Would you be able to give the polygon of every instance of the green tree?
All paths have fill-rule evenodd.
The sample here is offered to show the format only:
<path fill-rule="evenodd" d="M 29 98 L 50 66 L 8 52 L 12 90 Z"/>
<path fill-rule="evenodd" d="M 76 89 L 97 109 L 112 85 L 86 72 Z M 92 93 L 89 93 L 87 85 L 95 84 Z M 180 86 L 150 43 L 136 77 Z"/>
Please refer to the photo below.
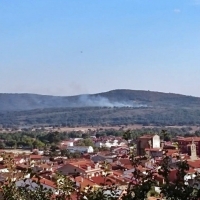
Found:
<path fill-rule="evenodd" d="M 132 139 L 132 134 L 130 130 L 128 130 L 124 132 L 122 138 L 128 142 L 128 140 Z"/>
<path fill-rule="evenodd" d="M 9 147 L 14 148 L 16 145 L 16 141 L 12 140 L 9 140 L 5 142 L 5 145 Z"/>
<path fill-rule="evenodd" d="M 4 142 L 0 141 L 0 149 L 4 149 L 5 147 L 5 146 Z"/>
<path fill-rule="evenodd" d="M 35 148 L 39 148 L 37 149 L 44 148 L 45 144 L 42 142 L 38 140 L 35 140 L 32 144 L 34 149 Z"/>
<path fill-rule="evenodd" d="M 84 139 L 82 139 L 77 142 L 77 145 L 80 146 L 90 146 L 94 147 L 94 141 L 93 143 L 92 139 L 88 138 Z"/>

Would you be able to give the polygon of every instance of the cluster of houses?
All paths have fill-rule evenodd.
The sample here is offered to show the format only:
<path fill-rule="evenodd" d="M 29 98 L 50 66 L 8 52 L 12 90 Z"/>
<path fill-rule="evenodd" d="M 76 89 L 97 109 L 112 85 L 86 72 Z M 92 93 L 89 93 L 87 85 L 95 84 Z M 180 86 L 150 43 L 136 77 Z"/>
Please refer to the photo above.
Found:
<path fill-rule="evenodd" d="M 125 193 L 128 185 L 133 179 L 133 173 L 135 169 L 129 158 L 130 146 L 121 140 L 114 140 L 98 141 L 97 145 L 105 145 L 109 147 L 109 151 L 105 151 L 93 153 L 93 147 L 74 146 L 75 141 L 63 141 L 60 146 L 73 152 L 78 151 L 82 152 L 83 157 L 79 159 L 70 159 L 61 157 L 57 157 L 52 160 L 48 156 L 42 155 L 36 155 L 32 154 L 28 155 L 21 154 L 15 155 L 16 154 L 9 155 L 13 158 L 17 172 L 16 183 L 17 186 L 27 185 L 20 179 L 20 175 L 29 168 L 35 171 L 41 177 L 40 182 L 45 187 L 52 190 L 56 195 L 56 185 L 54 181 L 57 173 L 70 177 L 70 178 L 80 190 L 84 190 L 88 186 L 94 188 L 102 187 L 103 182 L 109 185 L 117 185 L 119 198 Z M 155 189 L 159 195 L 159 185 L 163 184 L 164 179 L 158 172 L 164 154 L 167 154 L 170 158 L 171 171 L 169 173 L 169 181 L 173 182 L 176 178 L 176 163 L 184 159 L 188 161 L 189 169 L 185 178 L 186 184 L 192 184 L 195 182 L 199 187 L 200 185 L 195 179 L 196 173 L 200 171 L 200 137 L 191 137 L 185 138 L 181 137 L 177 137 L 174 142 L 167 142 L 161 141 L 159 135 L 145 135 L 138 138 L 136 142 L 136 156 L 147 156 L 137 167 L 140 171 L 144 173 L 148 170 L 154 170 L 155 174 L 155 180 L 157 181 L 158 185 Z M 5 160 L 1 156 L 0 161 L 0 180 L 1 184 L 5 183 L 7 177 L 9 177 L 10 172 Z M 106 177 L 104 167 L 105 163 L 107 165 L 109 173 Z M 25 180 L 30 182 L 33 180 L 28 173 Z M 75 191 L 71 196 L 73 200 L 77 199 L 77 195 Z M 36 183 L 33 187 L 37 187 Z M 159 200 L 159 197 L 154 198 Z"/>
<path fill-rule="evenodd" d="M 94 143 L 95 147 L 100 148 L 104 147 L 110 149 L 112 147 L 116 147 L 127 146 L 126 141 L 119 137 L 112 137 L 100 138 L 98 139 L 94 137 L 91 137 L 91 138 Z M 75 138 L 70 140 L 64 141 L 63 140 L 60 144 L 60 148 L 69 150 L 71 152 L 75 152 L 77 151 L 83 153 L 92 153 L 94 152 L 94 148 L 91 146 L 78 146 L 76 145 L 77 141 L 82 140 L 82 138 Z"/>

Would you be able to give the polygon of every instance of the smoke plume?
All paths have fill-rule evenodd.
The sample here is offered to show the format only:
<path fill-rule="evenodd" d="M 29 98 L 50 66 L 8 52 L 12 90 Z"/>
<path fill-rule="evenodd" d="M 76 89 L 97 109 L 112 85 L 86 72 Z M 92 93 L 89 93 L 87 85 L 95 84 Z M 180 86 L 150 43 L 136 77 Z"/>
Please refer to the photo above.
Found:
<path fill-rule="evenodd" d="M 139 104 L 133 101 L 125 101 L 121 102 L 115 101 L 111 101 L 108 99 L 104 97 L 100 96 L 93 96 L 85 95 L 81 95 L 78 101 L 78 104 L 82 106 L 91 107 L 147 107 L 147 105 Z"/>

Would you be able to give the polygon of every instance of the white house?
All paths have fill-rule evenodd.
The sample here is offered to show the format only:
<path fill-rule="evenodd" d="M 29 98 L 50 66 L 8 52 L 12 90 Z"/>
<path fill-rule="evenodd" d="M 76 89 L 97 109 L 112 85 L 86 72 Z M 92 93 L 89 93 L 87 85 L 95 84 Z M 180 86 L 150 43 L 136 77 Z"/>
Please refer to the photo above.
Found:
<path fill-rule="evenodd" d="M 112 140 L 100 141 L 99 141 L 95 143 L 95 146 L 99 148 L 104 147 L 108 148 L 122 146 L 126 144 L 123 142 L 119 142 L 119 141 L 115 139 L 115 140 L 110 141 Z"/>
<path fill-rule="evenodd" d="M 71 152 L 76 152 L 77 151 L 83 153 L 93 153 L 94 151 L 93 147 L 91 146 L 68 146 L 65 148 Z"/>

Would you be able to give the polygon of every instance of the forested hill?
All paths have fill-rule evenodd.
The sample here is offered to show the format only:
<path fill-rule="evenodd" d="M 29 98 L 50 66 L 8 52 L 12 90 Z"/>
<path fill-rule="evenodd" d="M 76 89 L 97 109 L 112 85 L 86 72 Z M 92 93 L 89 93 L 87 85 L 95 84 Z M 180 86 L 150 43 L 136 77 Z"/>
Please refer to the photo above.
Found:
<path fill-rule="evenodd" d="M 66 97 L 58 96 L 41 95 L 33 94 L 10 94 L 0 93 L 0 111 L 21 111 L 37 109 L 54 108 L 60 108 L 93 107 L 164 107 L 189 107 L 200 106 L 200 97 L 195 97 L 183 95 L 168 93 L 154 92 L 150 91 L 130 90 L 112 90 L 112 91 L 101 93 L 95 94 L 91 94 L 72 96 L 64 96 Z"/>

